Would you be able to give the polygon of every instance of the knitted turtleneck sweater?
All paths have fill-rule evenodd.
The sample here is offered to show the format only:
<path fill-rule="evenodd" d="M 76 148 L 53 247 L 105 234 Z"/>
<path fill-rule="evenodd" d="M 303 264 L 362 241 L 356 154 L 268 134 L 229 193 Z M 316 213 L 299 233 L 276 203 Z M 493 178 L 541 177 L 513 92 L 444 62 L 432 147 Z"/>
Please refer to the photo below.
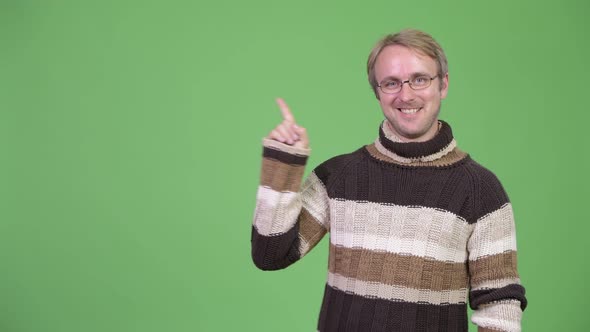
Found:
<path fill-rule="evenodd" d="M 527 303 L 516 268 L 516 239 L 512 207 L 504 190 L 494 174 L 477 163 L 457 147 L 449 125 L 441 121 L 441 128 L 434 138 L 425 142 L 400 143 L 396 141 L 385 122 L 381 125 L 378 140 L 353 152 L 332 158 L 317 166 L 301 186 L 302 177 L 309 152 L 270 140 L 264 140 L 262 170 L 252 233 L 252 254 L 255 265 L 264 270 L 282 269 L 302 258 L 328 233 L 330 242 L 327 281 L 318 324 L 318 331 L 467 331 L 467 302 L 474 311 L 472 321 L 483 331 L 520 331 L 522 311 Z"/>

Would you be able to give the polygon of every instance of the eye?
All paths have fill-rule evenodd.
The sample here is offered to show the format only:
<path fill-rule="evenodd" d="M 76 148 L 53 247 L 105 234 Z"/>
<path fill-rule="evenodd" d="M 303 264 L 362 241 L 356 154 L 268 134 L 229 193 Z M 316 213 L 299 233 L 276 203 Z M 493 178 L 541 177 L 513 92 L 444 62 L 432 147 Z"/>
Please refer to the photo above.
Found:
<path fill-rule="evenodd" d="M 399 82 L 394 80 L 390 80 L 383 83 L 382 86 L 385 88 L 396 88 L 399 84 Z"/>
<path fill-rule="evenodd" d="M 414 77 L 413 83 L 419 85 L 424 85 L 429 79 L 428 77 L 424 76 L 419 76 L 415 78 Z"/>

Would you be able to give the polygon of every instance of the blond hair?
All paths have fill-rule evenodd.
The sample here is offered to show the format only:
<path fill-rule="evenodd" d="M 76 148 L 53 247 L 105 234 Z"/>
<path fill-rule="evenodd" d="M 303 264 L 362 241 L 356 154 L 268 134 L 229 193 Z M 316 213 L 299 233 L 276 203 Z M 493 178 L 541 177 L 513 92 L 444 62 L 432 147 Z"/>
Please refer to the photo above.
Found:
<path fill-rule="evenodd" d="M 378 87 L 378 83 L 375 76 L 375 64 L 378 56 L 385 47 L 393 45 L 400 45 L 432 58 L 437 64 L 438 72 L 438 76 L 442 78 L 448 73 L 448 65 L 446 56 L 442 48 L 431 35 L 421 31 L 413 29 L 405 29 L 395 34 L 391 34 L 384 37 L 373 47 L 367 61 L 367 68 L 368 80 L 377 98 L 379 99 Z"/>

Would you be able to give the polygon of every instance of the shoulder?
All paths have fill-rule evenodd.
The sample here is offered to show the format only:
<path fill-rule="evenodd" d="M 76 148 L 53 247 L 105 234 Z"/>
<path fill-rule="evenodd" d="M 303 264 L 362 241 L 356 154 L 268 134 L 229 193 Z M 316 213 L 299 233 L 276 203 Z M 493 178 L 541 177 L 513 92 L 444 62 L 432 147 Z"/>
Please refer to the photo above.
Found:
<path fill-rule="evenodd" d="M 355 151 L 348 153 L 335 156 L 323 162 L 314 169 L 314 172 L 321 181 L 326 185 L 327 185 L 345 171 L 349 167 L 363 160 L 366 156 L 362 151 L 366 147 L 361 147 Z"/>
<path fill-rule="evenodd" d="M 510 202 L 507 194 L 498 177 L 493 172 L 476 161 L 471 158 L 464 166 L 470 178 L 471 183 L 472 197 L 474 205 L 475 216 L 474 217 L 476 220 L 488 214 L 501 208 Z"/>

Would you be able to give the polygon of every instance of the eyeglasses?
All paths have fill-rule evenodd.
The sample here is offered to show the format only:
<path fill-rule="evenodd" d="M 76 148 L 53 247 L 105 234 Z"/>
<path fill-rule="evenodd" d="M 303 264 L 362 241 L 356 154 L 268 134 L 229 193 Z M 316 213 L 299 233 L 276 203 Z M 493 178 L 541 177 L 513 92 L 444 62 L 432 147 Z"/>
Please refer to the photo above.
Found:
<path fill-rule="evenodd" d="M 378 86 L 383 93 L 390 94 L 395 94 L 402 90 L 403 84 L 408 83 L 410 87 L 414 90 L 421 90 L 429 87 L 433 79 L 439 77 L 439 75 L 432 77 L 421 75 L 422 76 L 417 76 L 405 81 L 391 79 L 381 82 Z"/>

